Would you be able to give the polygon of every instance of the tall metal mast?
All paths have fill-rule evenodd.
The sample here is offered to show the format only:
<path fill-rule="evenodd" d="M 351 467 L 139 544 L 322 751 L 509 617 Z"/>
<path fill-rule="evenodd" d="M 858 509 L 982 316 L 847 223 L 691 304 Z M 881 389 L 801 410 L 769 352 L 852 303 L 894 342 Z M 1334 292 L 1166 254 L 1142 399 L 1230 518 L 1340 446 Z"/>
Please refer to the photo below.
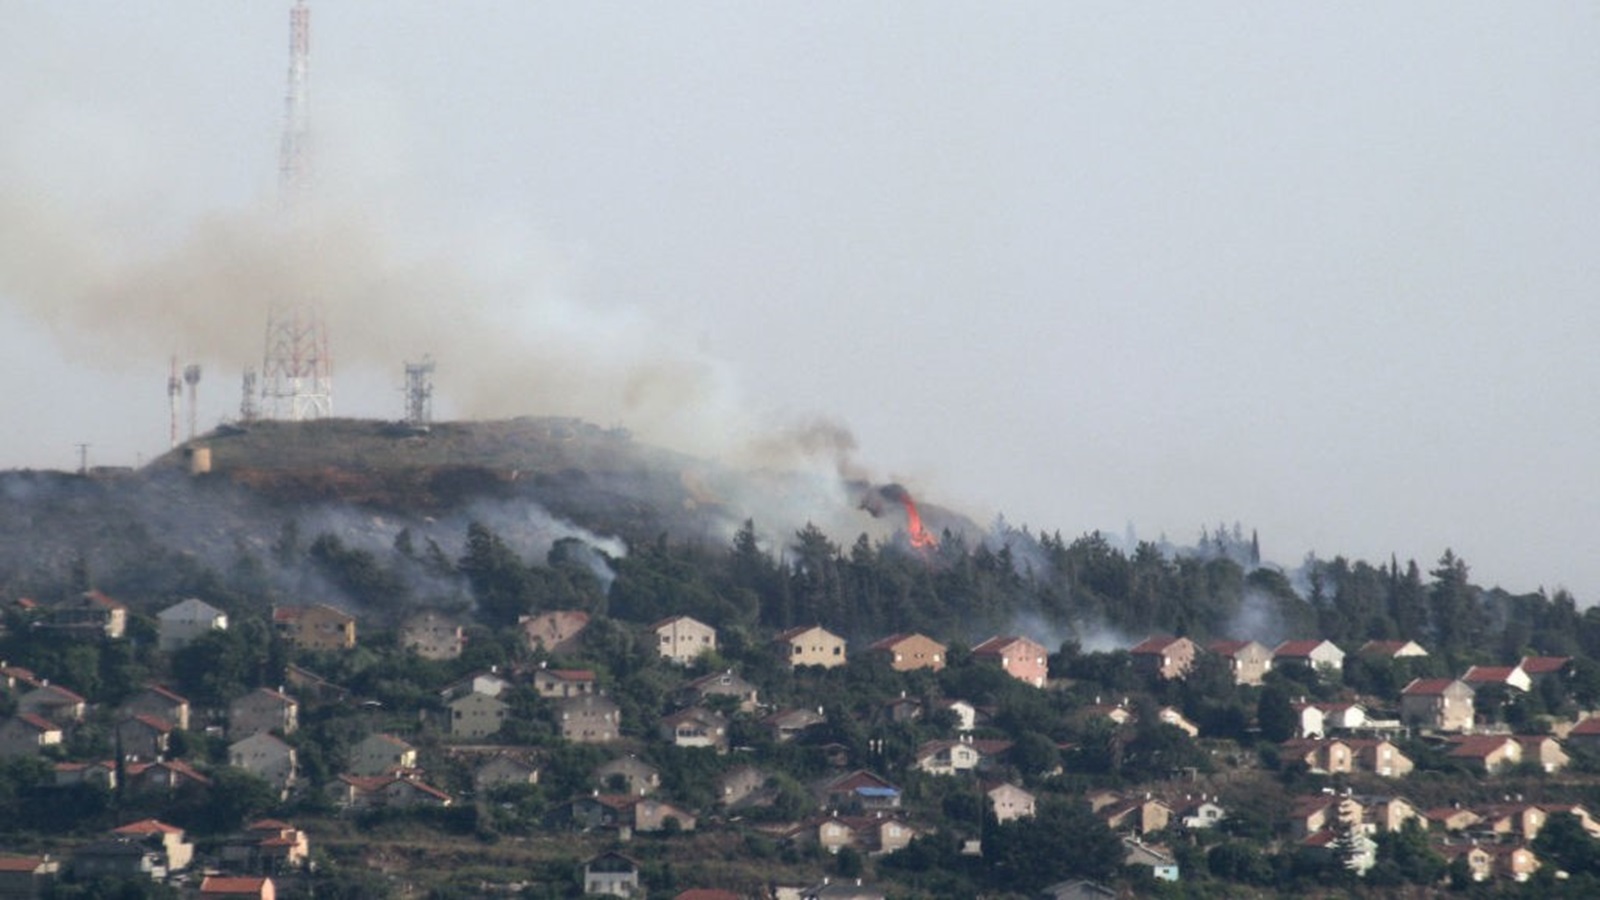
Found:
<path fill-rule="evenodd" d="M 282 298 L 269 309 L 261 387 L 261 414 L 269 418 L 302 420 L 326 417 L 332 414 L 331 356 L 321 308 L 314 298 Z M 310 11 L 304 0 L 297 0 L 290 13 L 290 58 L 285 106 L 285 125 L 280 150 L 280 206 L 292 220 L 303 206 L 311 176 L 309 106 Z"/>

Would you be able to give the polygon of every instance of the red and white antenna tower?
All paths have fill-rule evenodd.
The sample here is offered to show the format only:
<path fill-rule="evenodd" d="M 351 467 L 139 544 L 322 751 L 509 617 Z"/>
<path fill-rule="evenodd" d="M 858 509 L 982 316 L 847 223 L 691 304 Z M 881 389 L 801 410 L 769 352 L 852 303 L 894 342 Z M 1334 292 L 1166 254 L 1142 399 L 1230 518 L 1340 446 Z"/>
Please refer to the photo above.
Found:
<path fill-rule="evenodd" d="M 331 356 L 320 305 L 312 298 L 293 298 L 274 303 L 269 310 L 261 385 L 261 414 L 269 418 L 300 420 L 328 417 L 332 414 Z M 309 108 L 310 11 L 304 0 L 297 0 L 290 13 L 290 59 L 285 107 L 285 124 L 280 150 L 280 206 L 292 217 L 303 204 L 311 176 Z"/>

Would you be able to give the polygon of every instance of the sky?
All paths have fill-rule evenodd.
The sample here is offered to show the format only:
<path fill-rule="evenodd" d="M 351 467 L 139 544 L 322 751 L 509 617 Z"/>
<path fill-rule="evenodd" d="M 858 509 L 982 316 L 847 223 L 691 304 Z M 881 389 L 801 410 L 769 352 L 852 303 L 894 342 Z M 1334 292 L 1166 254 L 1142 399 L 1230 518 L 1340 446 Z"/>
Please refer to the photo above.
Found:
<path fill-rule="evenodd" d="M 1569 587 L 1585 605 L 1600 598 L 1597 478 L 1600 291 L 1600 6 L 1579 3 L 595 2 L 312 0 L 311 109 L 316 195 L 288 226 L 278 209 L 277 162 L 287 71 L 288 0 L 11 0 L 0 50 L 0 352 L 6 381 L 0 466 L 74 468 L 83 443 L 93 465 L 139 465 L 169 447 L 168 358 L 201 364 L 200 428 L 237 415 L 240 372 L 260 359 L 270 301 L 312 294 L 328 309 L 337 414 L 399 418 L 403 362 L 434 356 L 437 418 L 571 414 L 717 459 L 772 464 L 770 435 L 822 434 L 855 471 L 904 482 L 925 501 L 1070 537 L 1095 529 L 1187 543 L 1221 522 L 1258 530 L 1266 557 L 1293 567 L 1307 554 L 1430 564 L 1451 547 L 1480 583 L 1520 591 Z"/>

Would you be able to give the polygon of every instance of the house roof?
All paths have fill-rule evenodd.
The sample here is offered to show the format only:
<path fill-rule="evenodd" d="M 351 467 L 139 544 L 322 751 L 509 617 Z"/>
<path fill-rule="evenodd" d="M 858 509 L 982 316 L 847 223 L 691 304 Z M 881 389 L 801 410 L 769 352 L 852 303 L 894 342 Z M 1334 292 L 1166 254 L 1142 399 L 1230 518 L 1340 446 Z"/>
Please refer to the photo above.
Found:
<path fill-rule="evenodd" d="M 52 731 L 61 731 L 60 727 L 54 723 L 34 713 L 20 713 L 15 716 L 15 719 L 37 731 L 45 732 Z"/>
<path fill-rule="evenodd" d="M 1529 656 L 1523 658 L 1519 665 L 1529 676 L 1554 674 L 1559 672 L 1570 662 L 1571 658 L 1563 656 Z"/>
<path fill-rule="evenodd" d="M 6 857 L 0 859 L 0 872 L 19 873 L 33 873 L 43 866 L 48 862 L 43 858 L 35 857 Z"/>
<path fill-rule="evenodd" d="M 1600 716 L 1591 716 L 1575 724 L 1568 732 L 1569 737 L 1574 735 L 1585 736 L 1600 736 Z"/>
<path fill-rule="evenodd" d="M 163 686 L 155 684 L 147 684 L 144 689 L 146 692 L 153 693 L 175 704 L 187 704 L 190 702 L 186 698 Z"/>
<path fill-rule="evenodd" d="M 1517 671 L 1517 667 L 1471 666 L 1462 677 L 1462 681 L 1470 685 L 1481 684 L 1504 684 L 1509 682 Z"/>
<path fill-rule="evenodd" d="M 97 606 L 109 610 L 123 610 L 127 609 L 126 605 L 98 590 L 91 589 L 80 595 L 87 605 Z"/>
<path fill-rule="evenodd" d="M 596 680 L 596 675 L 593 670 L 583 669 L 544 669 L 535 675 L 544 674 L 562 681 L 575 682 L 592 682 Z"/>
<path fill-rule="evenodd" d="M 1273 650 L 1274 657 L 1293 658 L 1308 658 L 1316 651 L 1325 645 L 1339 649 L 1324 639 L 1286 640 Z"/>
<path fill-rule="evenodd" d="M 52 694 L 59 700 L 74 704 L 87 703 L 86 698 L 58 684 L 44 684 L 29 693 L 30 696 L 47 693 Z"/>
<path fill-rule="evenodd" d="M 690 616 L 684 615 L 674 615 L 662 619 L 655 622 L 648 626 L 648 630 L 655 631 L 678 622 L 686 622 L 710 629 L 710 626 Z"/>
<path fill-rule="evenodd" d="M 811 625 L 809 626 L 797 626 L 780 632 L 772 638 L 774 642 L 789 642 L 800 636 L 813 631 L 820 631 L 831 638 L 843 640 L 836 635 L 819 625 Z"/>
<path fill-rule="evenodd" d="M 255 877 L 205 876 L 201 886 L 201 894 L 231 894 L 246 893 L 259 894 L 271 879 Z"/>
<path fill-rule="evenodd" d="M 1208 650 L 1219 655 L 1228 656 L 1233 656 L 1255 643 L 1260 646 L 1257 642 L 1250 640 L 1231 640 L 1225 639 L 1213 641 L 1206 646 Z M 1262 646 L 1263 651 L 1269 649 Z"/>
<path fill-rule="evenodd" d="M 1151 636 L 1129 649 L 1128 653 L 1137 655 L 1150 654 L 1159 654 L 1181 641 L 1186 641 L 1187 638 L 1172 636 Z"/>
<path fill-rule="evenodd" d="M 1453 685 L 1459 683 L 1457 679 L 1441 678 L 1424 679 L 1418 678 L 1406 685 L 1400 693 L 1404 696 L 1432 696 L 1443 695 Z"/>
<path fill-rule="evenodd" d="M 869 645 L 867 649 L 874 651 L 891 651 L 901 643 L 914 638 L 921 638 L 941 647 L 945 647 L 943 643 L 920 633 L 895 633 L 882 638 Z"/>
<path fill-rule="evenodd" d="M 1386 657 L 1392 657 L 1409 647 L 1416 646 L 1421 649 L 1420 645 L 1416 645 L 1414 641 L 1401 639 L 1399 640 L 1369 640 L 1358 649 L 1359 654 L 1364 655 Z"/>
<path fill-rule="evenodd" d="M 213 618 L 224 615 L 221 610 L 197 598 L 187 598 L 161 610 L 157 613 L 157 617 L 163 619 L 171 618 L 192 613 L 209 618 Z"/>
<path fill-rule="evenodd" d="M 1517 743 L 1510 735 L 1465 735 L 1453 741 L 1453 746 L 1448 753 L 1449 757 L 1483 759 L 1500 750 L 1509 744 Z"/>
<path fill-rule="evenodd" d="M 975 655 L 993 655 L 998 654 L 1009 648 L 1018 644 L 1023 644 L 1043 649 L 1042 645 L 1026 637 L 1013 635 L 1007 636 L 994 636 L 973 647 L 971 652 Z"/>
<path fill-rule="evenodd" d="M 118 827 L 113 829 L 113 833 L 123 835 L 184 834 L 184 829 L 164 823 L 152 818 L 147 818 Z"/>
<path fill-rule="evenodd" d="M 141 713 L 124 720 L 124 722 L 136 722 L 162 734 L 170 733 L 175 727 L 171 722 L 161 717 Z"/>
<path fill-rule="evenodd" d="M 734 892 L 720 889 L 695 888 L 683 891 L 676 895 L 672 900 L 740 900 L 739 895 Z"/>

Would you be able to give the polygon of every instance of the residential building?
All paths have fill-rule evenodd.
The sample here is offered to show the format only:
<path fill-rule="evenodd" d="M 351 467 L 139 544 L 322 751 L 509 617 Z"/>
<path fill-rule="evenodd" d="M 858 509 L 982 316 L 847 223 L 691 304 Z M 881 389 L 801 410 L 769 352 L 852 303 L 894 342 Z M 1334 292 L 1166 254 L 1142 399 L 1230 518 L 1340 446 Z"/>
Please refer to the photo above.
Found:
<path fill-rule="evenodd" d="M 275 606 L 271 612 L 275 630 L 288 642 L 299 649 L 314 651 L 340 651 L 353 649 L 356 645 L 356 620 L 352 615 L 324 604 L 315 604 L 307 606 Z"/>
<path fill-rule="evenodd" d="M 1466 731 L 1472 727 L 1474 720 L 1474 691 L 1462 681 L 1453 679 L 1414 679 L 1402 689 L 1400 713 L 1403 721 L 1410 725 L 1441 731 Z"/>
<path fill-rule="evenodd" d="M 658 732 L 662 739 L 678 747 L 695 748 L 711 748 L 720 753 L 728 751 L 728 719 L 715 711 L 700 707 L 691 707 L 660 718 L 658 725 Z"/>
<path fill-rule="evenodd" d="M 167 824 L 155 819 L 145 819 L 114 828 L 111 833 L 118 838 L 147 841 L 159 848 L 163 858 L 162 865 L 167 872 L 176 872 L 188 868 L 194 856 L 194 845 L 187 840 L 185 830 L 179 827 Z"/>
<path fill-rule="evenodd" d="M 633 860 L 612 850 L 591 859 L 585 864 L 583 874 L 583 890 L 585 894 L 607 895 L 628 898 L 645 896 L 646 892 L 640 880 L 639 867 Z"/>
<path fill-rule="evenodd" d="M 865 770 L 855 771 L 826 780 L 815 789 L 824 808 L 878 810 L 898 809 L 901 804 L 901 792 L 899 788 L 885 779 Z"/>
<path fill-rule="evenodd" d="M 1173 820 L 1174 810 L 1163 800 L 1145 794 L 1127 798 L 1102 800 L 1093 813 L 1113 831 L 1142 835 L 1165 830 Z"/>
<path fill-rule="evenodd" d="M 458 658 L 464 650 L 466 641 L 464 628 L 458 620 L 438 610 L 429 609 L 415 613 L 405 619 L 401 626 L 399 636 L 400 646 L 424 659 L 440 661 Z"/>
<path fill-rule="evenodd" d="M 165 720 L 180 730 L 189 730 L 191 706 L 187 699 L 164 687 L 157 685 L 148 685 L 123 703 L 118 709 L 119 714 L 124 717 L 146 715 Z"/>
<path fill-rule="evenodd" d="M 972 649 L 973 659 L 997 665 L 1010 676 L 1037 688 L 1043 687 L 1048 675 L 1048 653 L 1042 645 L 1026 637 L 1016 636 L 995 636 L 984 641 Z"/>
<path fill-rule="evenodd" d="M 1414 762 L 1395 745 L 1386 739 L 1378 738 L 1348 738 L 1344 740 L 1354 754 L 1357 769 L 1388 778 L 1396 778 L 1408 776 L 1415 767 Z"/>
<path fill-rule="evenodd" d="M 66 600 L 51 609 L 44 623 L 45 627 L 84 638 L 95 637 L 109 639 L 120 639 L 125 635 L 128 613 L 125 605 L 98 590 L 89 590 Z"/>
<path fill-rule="evenodd" d="M 220 855 L 224 865 L 234 871 L 264 872 L 274 874 L 292 873 L 305 867 L 309 862 L 309 839 L 305 832 L 284 821 L 273 819 L 263 819 L 248 824 L 242 833 L 226 840 L 220 847 Z"/>
<path fill-rule="evenodd" d="M 297 759 L 295 749 L 269 732 L 257 732 L 230 745 L 228 752 L 229 765 L 260 777 L 275 788 L 280 799 L 286 798 L 297 781 Z"/>
<path fill-rule="evenodd" d="M 1522 762 L 1522 745 L 1511 735 L 1469 735 L 1453 738 L 1448 757 L 1485 774 L 1495 774 L 1510 768 Z"/>
<path fill-rule="evenodd" d="M 205 900 L 276 900 L 276 885 L 270 877 L 246 877 L 211 875 L 203 878 L 200 890 L 200 897 Z"/>
<path fill-rule="evenodd" d="M 1274 649 L 1274 666 L 1299 666 L 1316 672 L 1337 675 L 1342 669 L 1345 653 L 1329 640 L 1292 640 L 1284 642 Z"/>
<path fill-rule="evenodd" d="M 39 900 L 49 893 L 59 871 L 59 862 L 46 855 L 41 857 L 0 857 L 0 900 Z"/>
<path fill-rule="evenodd" d="M 661 656 L 675 663 L 686 665 L 693 662 L 703 654 L 717 651 L 717 632 L 715 628 L 688 616 L 679 615 L 661 620 L 649 626 L 650 632 L 655 636 L 657 649 Z"/>
<path fill-rule="evenodd" d="M 1175 859 L 1165 848 L 1145 844 L 1133 837 L 1123 837 L 1124 854 L 1123 865 L 1149 867 L 1155 880 L 1175 882 L 1180 881 L 1180 869 Z"/>
<path fill-rule="evenodd" d="M 801 708 L 793 708 L 778 711 L 762 719 L 762 723 L 772 734 L 775 740 L 781 743 L 791 741 L 807 730 L 827 721 L 821 709 Z"/>
<path fill-rule="evenodd" d="M 589 613 L 579 610 L 556 610 L 519 618 L 519 624 L 524 640 L 530 649 L 556 655 L 572 654 L 581 647 L 582 636 L 590 621 Z"/>
<path fill-rule="evenodd" d="M 40 716 L 30 713 L 20 713 L 0 723 L 0 757 L 37 756 L 48 747 L 61 745 L 65 736 L 60 726 Z"/>
<path fill-rule="evenodd" d="M 115 726 L 115 745 L 120 747 L 124 759 L 159 759 L 169 752 L 171 734 L 175 729 L 169 721 L 156 716 L 141 714 L 120 719 Z"/>
<path fill-rule="evenodd" d="M 474 771 L 473 778 L 474 790 L 480 794 L 502 787 L 534 785 L 539 782 L 539 767 L 532 762 L 514 755 L 502 753 L 495 755 L 478 766 Z"/>
<path fill-rule="evenodd" d="M 227 614 L 197 598 L 188 598 L 157 612 L 158 649 L 163 652 L 170 653 L 183 647 L 209 632 L 228 629 Z"/>
<path fill-rule="evenodd" d="M 425 807 L 438 808 L 452 806 L 453 798 L 447 793 L 413 776 L 381 776 L 369 777 L 341 774 L 331 787 L 336 804 L 349 809 L 403 809 Z"/>
<path fill-rule="evenodd" d="M 1235 684 L 1240 685 L 1260 685 L 1271 668 L 1273 656 L 1271 649 L 1254 640 L 1217 640 L 1208 645 L 1207 650 L 1226 659 Z"/>
<path fill-rule="evenodd" d="M 167 873 L 164 856 L 159 849 L 143 840 L 118 837 L 94 841 L 77 847 L 72 853 L 70 865 L 75 880 L 86 882 L 101 878 L 137 880 L 146 882 L 165 879 Z"/>
<path fill-rule="evenodd" d="M 415 747 L 399 737 L 385 733 L 374 733 L 363 739 L 350 748 L 348 770 L 353 774 L 363 776 L 374 776 L 391 774 L 399 770 L 416 769 L 418 761 L 418 753 Z"/>
<path fill-rule="evenodd" d="M 1129 652 L 1135 669 L 1147 677 L 1163 680 L 1180 680 L 1186 676 L 1192 667 L 1198 652 L 1198 646 L 1186 637 L 1152 636 L 1131 648 Z"/>
<path fill-rule="evenodd" d="M 557 701 L 557 719 L 562 736 L 566 739 L 578 743 L 604 743 L 617 740 L 620 736 L 620 707 L 604 695 L 584 695 Z"/>
<path fill-rule="evenodd" d="M 821 627 L 816 625 L 792 628 L 778 634 L 773 641 L 783 649 L 787 663 L 793 667 L 812 665 L 828 668 L 845 665 L 847 661 L 845 640 Z"/>
<path fill-rule="evenodd" d="M 1494 685 L 1504 686 L 1524 693 L 1532 689 L 1532 680 L 1520 666 L 1501 667 L 1497 666 L 1471 666 L 1460 679 L 1475 690 Z"/>
<path fill-rule="evenodd" d="M 483 738 L 498 732 L 504 724 L 509 713 L 510 705 L 494 696 L 473 691 L 446 703 L 451 737 L 469 739 Z"/>
<path fill-rule="evenodd" d="M 1034 794 L 1019 786 L 1006 782 L 986 785 L 985 794 L 991 812 L 997 821 L 1002 823 L 1016 819 L 1034 817 L 1036 810 L 1036 798 Z"/>
<path fill-rule="evenodd" d="M 606 792 L 614 794 L 625 794 L 633 796 L 645 796 L 659 789 L 661 782 L 659 769 L 631 753 L 601 765 L 594 770 L 593 776 Z"/>
<path fill-rule="evenodd" d="M 88 703 L 84 697 L 60 685 L 47 683 L 24 693 L 17 699 L 17 713 L 32 713 L 62 725 L 69 725 L 82 722 L 87 714 Z"/>
<path fill-rule="evenodd" d="M 888 636 L 869 645 L 868 651 L 883 657 L 895 671 L 910 671 L 918 669 L 926 669 L 936 672 L 942 670 L 946 664 L 947 646 L 919 633 L 900 633 Z"/>
<path fill-rule="evenodd" d="M 1190 830 L 1214 828 L 1226 818 L 1226 811 L 1216 796 L 1198 795 L 1187 795 L 1180 801 L 1169 802 L 1173 815 L 1183 827 Z"/>
<path fill-rule="evenodd" d="M 1558 740 L 1548 735 L 1520 735 L 1515 737 L 1521 746 L 1521 754 L 1523 762 L 1537 764 L 1546 774 L 1564 770 L 1570 762 L 1570 758 Z"/>
<path fill-rule="evenodd" d="M 597 689 L 596 674 L 590 669 L 539 669 L 533 675 L 533 686 L 539 696 L 549 699 L 565 698 L 595 693 Z"/>
<path fill-rule="evenodd" d="M 258 688 L 233 701 L 229 706 L 227 734 L 230 739 L 239 739 L 259 731 L 275 731 L 285 735 L 293 733 L 298 727 L 299 704 L 295 699 L 279 691 L 266 688 Z"/>
<path fill-rule="evenodd" d="M 1571 657 L 1561 656 L 1526 656 L 1519 662 L 1518 667 L 1524 671 L 1535 685 L 1547 679 L 1564 677 L 1569 671 L 1568 666 L 1571 661 Z"/>
<path fill-rule="evenodd" d="M 770 777 L 767 773 L 754 766 L 745 765 L 737 767 L 726 771 L 716 778 L 717 802 L 724 807 L 735 808 L 748 804 L 757 806 L 756 801 L 768 792 Z M 772 797 L 768 796 L 766 801 L 770 803 Z"/>
<path fill-rule="evenodd" d="M 681 699 L 687 703 L 702 703 L 714 697 L 732 697 L 735 701 L 737 711 L 753 713 L 759 709 L 758 687 L 730 670 L 713 672 L 690 681 L 681 692 Z"/>
<path fill-rule="evenodd" d="M 1412 658 L 1421 658 L 1429 656 L 1426 649 L 1413 640 L 1369 640 L 1358 649 L 1358 655 L 1379 659 L 1394 660 Z"/>

